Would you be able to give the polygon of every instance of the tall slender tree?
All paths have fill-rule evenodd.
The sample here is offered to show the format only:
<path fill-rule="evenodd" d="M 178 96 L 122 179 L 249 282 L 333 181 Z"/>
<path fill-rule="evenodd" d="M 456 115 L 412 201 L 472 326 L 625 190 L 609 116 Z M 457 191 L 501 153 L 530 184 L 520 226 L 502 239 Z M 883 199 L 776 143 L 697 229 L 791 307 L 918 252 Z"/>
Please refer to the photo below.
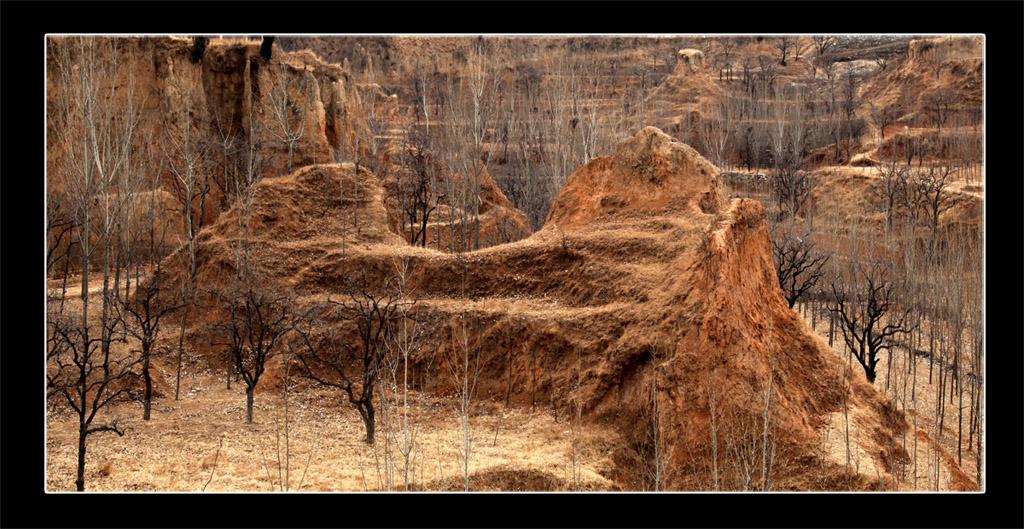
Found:
<path fill-rule="evenodd" d="M 281 61 L 279 74 L 269 76 L 270 87 L 266 92 L 267 101 L 264 107 L 269 111 L 268 115 L 272 122 L 267 124 L 267 130 L 286 147 L 287 153 L 286 174 L 291 174 L 293 165 L 293 157 L 295 144 L 306 134 L 306 112 L 295 92 L 305 87 L 299 86 L 291 79 L 292 75 L 287 64 Z M 305 77 L 301 77 L 301 81 L 308 81 Z"/>
<path fill-rule="evenodd" d="M 108 283 L 114 244 L 120 234 L 114 230 L 124 225 L 120 222 L 125 196 L 117 196 L 115 187 L 133 161 L 135 140 L 141 113 L 140 95 L 129 68 L 123 68 L 115 42 L 110 38 L 80 36 L 48 39 L 47 43 L 55 67 L 48 71 L 58 89 L 53 97 L 53 107 L 47 110 L 49 124 L 61 146 L 55 176 L 67 191 L 69 214 L 77 229 L 77 242 L 81 252 L 81 319 L 58 315 L 50 323 L 52 347 L 48 351 L 48 398 L 62 396 L 79 418 L 76 490 L 85 491 L 86 438 L 93 433 L 109 431 L 124 435 L 117 419 L 104 423 L 94 423 L 99 412 L 128 390 L 128 385 L 114 388 L 117 382 L 132 374 L 138 359 L 111 351 L 112 331 L 119 322 L 113 305 L 119 290 Z M 90 273 L 97 250 L 101 251 L 103 275 L 99 327 L 90 317 Z"/>

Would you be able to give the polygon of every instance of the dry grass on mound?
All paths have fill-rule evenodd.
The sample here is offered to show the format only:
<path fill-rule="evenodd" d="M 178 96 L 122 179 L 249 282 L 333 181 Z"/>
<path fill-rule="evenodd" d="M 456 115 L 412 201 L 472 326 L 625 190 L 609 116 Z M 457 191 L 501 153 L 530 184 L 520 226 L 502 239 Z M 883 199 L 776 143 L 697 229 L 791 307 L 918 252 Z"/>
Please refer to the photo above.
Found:
<path fill-rule="evenodd" d="M 133 403 L 117 404 L 105 414 L 130 419 L 130 429 L 124 437 L 102 434 L 89 437 L 85 485 L 89 491 L 182 491 L 199 492 L 280 491 L 285 478 L 286 455 L 283 404 L 280 392 L 256 392 L 253 424 L 245 424 L 244 384 L 238 383 L 227 390 L 221 377 L 199 376 L 183 381 L 181 400 L 175 402 L 171 396 L 155 401 L 151 421 L 141 421 L 141 406 Z M 306 491 L 358 491 L 403 490 L 404 463 L 393 439 L 390 448 L 392 459 L 390 477 L 386 471 L 385 452 L 387 420 L 378 415 L 377 443 L 367 446 L 362 421 L 352 406 L 341 402 L 340 395 L 316 387 L 294 390 L 289 398 L 288 489 Z M 472 490 L 574 490 L 571 425 L 563 414 L 556 423 L 548 409 L 502 409 L 501 404 L 479 403 L 470 419 L 471 435 L 470 481 Z M 462 457 L 462 433 L 455 402 L 415 393 L 410 395 L 409 416 L 417 431 L 408 473 L 411 490 L 463 490 Z M 46 434 L 46 479 L 48 491 L 74 491 L 77 422 L 67 411 L 51 411 Z M 580 454 L 582 465 L 580 488 L 584 490 L 609 490 L 614 486 L 603 475 L 611 470 L 608 446 L 614 433 L 586 425 Z"/>

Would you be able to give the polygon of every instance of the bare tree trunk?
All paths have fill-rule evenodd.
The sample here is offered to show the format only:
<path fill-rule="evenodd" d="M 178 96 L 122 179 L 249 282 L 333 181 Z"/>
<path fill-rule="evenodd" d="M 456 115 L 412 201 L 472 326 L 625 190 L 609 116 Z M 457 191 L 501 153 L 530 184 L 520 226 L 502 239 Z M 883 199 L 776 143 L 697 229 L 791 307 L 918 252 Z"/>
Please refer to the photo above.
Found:
<path fill-rule="evenodd" d="M 179 400 L 180 391 L 181 373 L 183 358 L 184 337 L 187 321 L 187 316 L 190 305 L 188 300 L 188 296 L 184 294 L 186 288 L 183 284 L 183 305 L 181 309 L 181 321 L 179 335 L 177 354 L 177 360 L 175 386 L 175 401 Z M 228 381 L 228 389 L 230 389 L 230 375 Z M 230 373 L 230 366 L 228 369 Z"/>
<path fill-rule="evenodd" d="M 372 402 L 366 402 L 363 408 L 360 409 L 360 413 L 363 420 L 366 431 L 365 443 L 372 445 L 375 443 L 375 409 Z"/>
<path fill-rule="evenodd" d="M 532 379 L 532 389 L 531 410 L 535 410 L 537 401 L 536 388 L 536 372 L 537 364 L 536 351 L 531 348 L 532 371 L 531 369 Z"/>
<path fill-rule="evenodd" d="M 85 491 L 85 480 L 84 476 L 85 468 L 86 444 L 87 431 L 88 425 L 84 422 L 80 422 L 79 426 L 78 439 L 77 475 L 75 483 L 76 483 L 76 491 L 81 492 Z"/>
<path fill-rule="evenodd" d="M 253 413 L 254 387 L 249 384 L 246 389 L 246 423 L 252 423 Z"/>
<path fill-rule="evenodd" d="M 843 412 L 844 418 L 844 426 L 845 454 L 846 456 L 844 469 L 845 487 L 848 492 L 850 489 L 850 462 L 851 456 L 850 441 L 849 416 L 848 395 L 851 388 L 848 377 L 851 366 L 848 358 L 847 365 L 843 367 L 843 389 L 841 393 L 842 397 Z"/>
<path fill-rule="evenodd" d="M 288 403 L 288 399 L 289 371 L 290 363 L 286 358 L 282 384 L 283 388 L 284 425 L 285 431 L 285 464 L 283 486 L 284 490 L 288 491 L 290 487 L 290 445 Z"/>
<path fill-rule="evenodd" d="M 152 379 L 149 367 L 150 357 L 148 349 L 148 345 L 145 344 L 143 354 L 143 363 L 142 372 L 144 380 L 144 405 L 143 420 L 150 421 L 152 397 Z"/>

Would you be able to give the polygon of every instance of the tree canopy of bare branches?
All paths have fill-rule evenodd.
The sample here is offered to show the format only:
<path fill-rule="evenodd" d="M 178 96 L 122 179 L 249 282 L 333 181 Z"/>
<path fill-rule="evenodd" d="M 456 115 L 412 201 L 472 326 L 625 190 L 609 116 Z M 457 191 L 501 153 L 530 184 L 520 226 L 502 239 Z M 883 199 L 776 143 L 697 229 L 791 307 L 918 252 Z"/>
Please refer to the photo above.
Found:
<path fill-rule="evenodd" d="M 389 278 L 381 290 L 376 291 L 369 286 L 364 275 L 361 281 L 353 281 L 349 288 L 348 299 L 343 301 L 328 299 L 328 304 L 335 307 L 337 316 L 355 326 L 358 342 L 343 341 L 339 333 L 325 329 L 317 329 L 309 318 L 296 328 L 297 339 L 294 347 L 295 355 L 305 369 L 304 376 L 326 386 L 342 390 L 364 420 L 367 444 L 373 444 L 375 439 L 375 423 L 374 388 L 378 381 L 388 352 L 387 343 L 395 324 L 404 317 L 405 310 L 416 301 L 405 300 L 404 292 Z M 349 373 L 354 364 L 359 370 L 359 375 L 351 377 Z"/>
<path fill-rule="evenodd" d="M 779 64 L 783 66 L 787 65 L 786 60 L 790 53 L 794 52 L 797 45 L 797 41 L 798 37 L 792 36 L 781 36 L 776 38 L 774 44 L 775 48 L 779 50 L 781 54 Z"/>
<path fill-rule="evenodd" d="M 288 66 L 282 62 L 280 74 L 275 82 L 271 76 L 271 86 L 267 92 L 267 106 L 272 123 L 266 128 L 287 148 L 287 163 L 286 167 L 287 175 L 292 172 L 293 153 L 296 142 L 304 136 L 306 131 L 305 112 L 292 92 Z"/>
<path fill-rule="evenodd" d="M 295 327 L 297 311 L 293 297 L 290 293 L 251 281 L 238 282 L 234 288 L 217 290 L 215 294 L 226 313 L 220 321 L 213 325 L 214 331 L 226 341 L 217 343 L 227 347 L 236 371 L 246 384 L 246 421 L 252 423 L 254 391 L 266 367 L 267 361 L 279 353 L 284 336 Z"/>
<path fill-rule="evenodd" d="M 101 345 L 106 338 L 102 334 L 90 333 L 90 327 L 82 327 L 72 318 L 58 315 L 49 322 L 53 344 L 47 354 L 48 365 L 47 378 L 47 398 L 62 398 L 78 417 L 78 461 L 76 487 L 78 491 L 85 491 L 85 473 L 86 439 L 91 434 L 107 431 L 123 436 L 125 432 L 118 417 L 106 422 L 95 422 L 99 412 L 131 389 L 131 385 L 127 383 L 135 374 L 135 368 L 143 359 L 139 356 L 111 353 L 102 349 Z"/>
<path fill-rule="evenodd" d="M 815 287 L 826 271 L 825 266 L 829 259 L 828 254 L 817 251 L 813 242 L 811 233 L 807 230 L 799 231 L 793 226 L 782 228 L 776 227 L 771 236 L 772 254 L 779 283 L 790 308 L 807 292 Z"/>
<path fill-rule="evenodd" d="M 897 282 L 893 277 L 891 271 L 881 263 L 856 264 L 849 277 L 835 279 L 831 285 L 831 300 L 826 308 L 837 316 L 844 341 L 849 351 L 863 368 L 868 382 L 874 383 L 880 353 L 892 349 L 892 340 L 896 335 L 909 333 L 914 328 L 910 318 L 911 308 L 896 306 L 895 301 Z"/>

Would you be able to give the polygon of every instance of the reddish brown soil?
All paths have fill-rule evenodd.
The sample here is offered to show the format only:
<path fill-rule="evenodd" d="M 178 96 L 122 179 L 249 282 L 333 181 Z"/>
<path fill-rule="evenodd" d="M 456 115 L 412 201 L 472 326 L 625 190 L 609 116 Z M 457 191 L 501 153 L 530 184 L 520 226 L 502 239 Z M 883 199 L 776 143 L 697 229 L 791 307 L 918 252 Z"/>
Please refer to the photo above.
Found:
<path fill-rule="evenodd" d="M 248 92 L 282 75 L 306 83 L 315 130 L 296 153 L 295 172 L 281 171 L 283 153 L 275 150 L 274 171 L 259 185 L 251 218 L 251 259 L 276 288 L 295 291 L 304 305 L 343 295 L 348 280 L 363 275 L 377 288 L 406 263 L 409 271 L 408 296 L 418 299 L 414 310 L 423 318 L 424 338 L 412 355 L 414 387 L 428 398 L 447 399 L 454 389 L 448 370 L 462 328 L 470 335 L 467 349 L 480 352 L 479 400 L 509 403 L 517 411 L 542 405 L 567 415 L 578 403 L 584 430 L 614 431 L 603 447 L 611 461 L 592 482 L 626 490 L 649 489 L 654 481 L 672 490 L 761 487 L 758 469 L 752 481 L 740 471 L 740 454 L 773 454 L 771 490 L 812 490 L 845 487 L 844 453 L 821 440 L 842 410 L 844 367 L 839 358 L 784 301 L 775 276 L 762 204 L 750 199 L 726 200 L 718 169 L 686 145 L 649 126 L 619 144 L 612 155 L 591 160 L 568 179 L 541 230 L 513 243 L 497 244 L 499 226 L 519 225 L 527 236 L 525 219 L 486 176 L 482 190 L 481 231 L 482 250 L 455 254 L 409 246 L 397 226 L 393 184 L 360 167 L 358 199 L 351 192 L 357 180 L 353 164 L 328 164 L 352 89 L 340 67 L 321 64 L 312 53 L 276 56 L 256 74 L 249 69 L 257 45 L 222 43 L 212 45 L 202 66 L 189 63 L 187 41 L 143 41 L 137 68 L 156 68 L 156 84 L 178 76 L 203 78 L 203 107 L 238 118 L 247 110 L 236 92 L 239 80 Z M 862 461 L 851 479 L 856 489 L 881 489 L 887 482 L 891 403 L 856 372 L 846 372 L 854 450 Z M 241 211 L 236 207 L 219 214 L 199 236 L 199 291 L 225 285 L 233 277 Z M 209 311 L 191 321 L 187 336 L 195 370 L 208 373 L 222 368 L 224 352 L 211 344 Z M 556 481 L 542 471 L 502 463 L 479 473 L 481 488 L 504 488 L 513 480 L 526 489 L 551 487 Z M 442 207 L 429 231 L 446 246 L 454 225 Z M 175 253 L 164 261 L 168 284 L 178 284 L 181 261 Z M 273 363 L 261 384 L 268 391 L 279 389 L 280 367 Z M 434 487 L 453 486 L 440 479 Z M 339 184 L 347 190 L 340 202 Z"/>
<path fill-rule="evenodd" d="M 340 209 L 332 191 L 339 166 L 313 166 L 261 184 L 252 218 L 253 248 L 259 267 L 283 287 L 309 293 L 306 302 L 341 294 L 346 276 L 363 272 L 377 285 L 393 274 L 396 262 L 408 261 L 409 285 L 428 330 L 413 359 L 417 389 L 444 397 L 453 390 L 447 367 L 464 324 L 469 332 L 469 349 L 480 353 L 479 396 L 500 401 L 507 397 L 516 408 L 542 403 L 567 412 L 580 401 L 584 424 L 605 425 L 619 431 L 610 478 L 624 490 L 650 487 L 644 468 L 652 457 L 655 436 L 665 469 L 662 486 L 679 489 L 707 488 L 712 449 L 710 401 L 714 394 L 716 434 L 721 452 L 728 446 L 756 449 L 769 376 L 773 395 L 767 412 L 775 445 L 772 489 L 840 487 L 841 462 L 818 449 L 825 418 L 839 411 L 841 371 L 834 354 L 785 303 L 774 275 L 763 208 L 757 201 L 738 199 L 725 203 L 717 169 L 686 146 L 650 127 L 621 143 L 613 156 L 593 160 L 570 177 L 542 230 L 524 240 L 458 255 L 411 247 L 389 229 L 385 190 L 370 172 L 360 175 L 360 228 L 351 225 L 351 201 Z M 236 210 L 225 213 L 201 238 L 200 283 L 210 286 L 233 276 L 230 242 L 237 234 Z M 880 431 L 885 423 L 887 399 L 855 375 L 849 404 L 858 414 L 857 428 Z M 887 450 L 876 435 L 860 435 L 858 448 L 884 472 Z M 214 367 L 218 356 L 198 322 L 191 334 L 194 349 Z M 881 488 L 885 474 L 862 471 L 854 480 L 858 488 Z M 734 470 L 721 469 L 721 487 L 736 488 L 743 482 Z M 652 385 L 657 380 L 658 428 L 652 429 Z M 823 469 L 826 478 L 808 476 L 808 468 Z M 341 247 L 343 230 L 346 234 L 344 260 Z M 270 370 L 267 385 L 279 378 Z"/>

